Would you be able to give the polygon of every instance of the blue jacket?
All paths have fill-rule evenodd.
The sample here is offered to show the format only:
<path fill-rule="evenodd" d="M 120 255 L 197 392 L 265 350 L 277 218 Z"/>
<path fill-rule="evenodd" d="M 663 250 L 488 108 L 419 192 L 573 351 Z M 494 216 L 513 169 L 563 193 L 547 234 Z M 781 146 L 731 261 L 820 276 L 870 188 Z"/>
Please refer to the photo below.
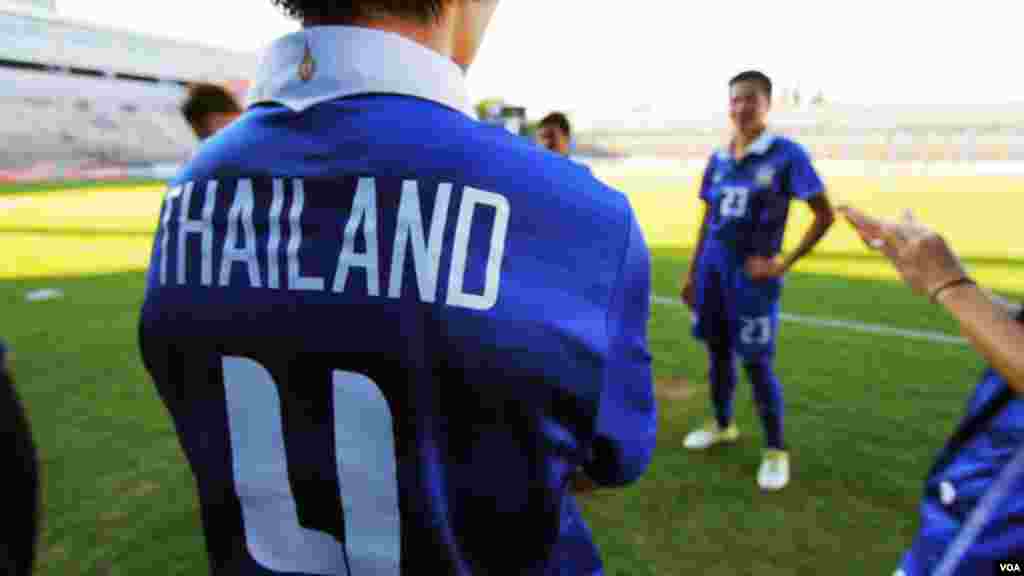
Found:
<path fill-rule="evenodd" d="M 166 405 L 196 479 L 212 575 L 600 574 L 601 560 L 567 483 L 577 466 L 603 486 L 632 483 L 647 469 L 654 448 L 656 419 L 647 332 L 651 258 L 629 200 L 571 161 L 547 152 L 500 128 L 477 123 L 459 109 L 456 66 L 396 36 L 373 31 L 325 27 L 285 37 L 269 53 L 265 80 L 253 88 L 258 101 L 237 121 L 211 138 L 171 185 L 164 202 L 139 327 L 143 359 Z"/>
<path fill-rule="evenodd" d="M 927 478 L 920 510 L 920 528 L 912 546 L 903 557 L 900 570 L 907 576 L 923 576 L 932 574 L 982 498 L 992 487 L 1009 462 L 1024 445 L 1024 399 L 1010 391 L 1004 378 L 989 367 L 975 389 L 955 438 L 965 431 L 974 429 L 972 434 L 958 442 L 951 439 L 940 453 Z M 961 576 L 998 574 L 1000 562 L 1024 561 L 1024 474 L 1012 471 L 994 505 L 982 519 L 981 529 L 963 552 L 952 573 Z M 986 412 L 993 404 L 1002 400 L 1004 404 L 993 416 L 986 418 Z"/>

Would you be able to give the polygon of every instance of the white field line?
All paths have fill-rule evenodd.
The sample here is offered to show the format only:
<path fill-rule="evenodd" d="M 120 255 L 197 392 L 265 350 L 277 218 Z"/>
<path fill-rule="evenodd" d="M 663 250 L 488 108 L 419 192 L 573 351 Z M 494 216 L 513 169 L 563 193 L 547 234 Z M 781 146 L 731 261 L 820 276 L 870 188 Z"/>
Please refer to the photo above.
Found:
<path fill-rule="evenodd" d="M 809 326 L 830 328 L 870 334 L 900 337 L 905 339 L 966 346 L 968 343 L 966 339 L 938 332 L 905 329 L 884 325 L 868 324 L 854 321 L 803 316 L 785 313 L 781 313 L 779 317 L 782 321 Z M 679 307 L 685 309 L 689 314 L 689 309 L 677 298 L 669 298 L 652 294 L 652 302 L 659 304 Z"/>

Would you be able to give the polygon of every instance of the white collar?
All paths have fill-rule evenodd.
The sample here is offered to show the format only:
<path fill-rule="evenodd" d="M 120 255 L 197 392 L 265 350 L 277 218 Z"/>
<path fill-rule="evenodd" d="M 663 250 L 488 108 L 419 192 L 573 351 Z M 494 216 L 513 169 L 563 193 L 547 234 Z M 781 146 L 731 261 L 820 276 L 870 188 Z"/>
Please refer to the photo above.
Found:
<path fill-rule="evenodd" d="M 766 154 L 778 137 L 766 129 L 757 139 L 748 146 L 747 155 L 755 154 L 760 155 Z M 719 149 L 717 153 L 719 160 L 728 160 L 732 158 L 732 146 L 730 142 L 724 147 Z"/>
<path fill-rule="evenodd" d="M 309 27 L 280 38 L 273 42 L 262 57 L 256 77 L 248 96 L 248 105 L 271 102 L 281 104 L 295 111 L 301 111 L 319 103 L 356 94 L 379 93 L 408 95 L 436 102 L 474 117 L 466 88 L 464 73 L 455 62 L 428 48 L 394 33 L 358 27 L 342 26 Z"/>

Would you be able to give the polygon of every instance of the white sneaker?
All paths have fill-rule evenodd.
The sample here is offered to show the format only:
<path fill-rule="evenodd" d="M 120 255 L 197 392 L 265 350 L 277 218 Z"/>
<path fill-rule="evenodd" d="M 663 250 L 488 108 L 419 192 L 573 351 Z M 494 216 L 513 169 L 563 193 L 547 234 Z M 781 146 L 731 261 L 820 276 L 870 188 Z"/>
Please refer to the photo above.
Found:
<path fill-rule="evenodd" d="M 736 441 L 740 435 L 738 429 L 733 423 L 723 429 L 713 419 L 699 429 L 695 430 L 686 436 L 684 442 L 684 446 L 689 449 L 694 450 L 703 450 L 719 443 L 731 443 Z"/>
<path fill-rule="evenodd" d="M 759 487 L 763 490 L 778 490 L 786 486 L 789 481 L 789 462 L 788 453 L 784 451 L 770 449 L 765 451 L 764 456 L 758 474 L 757 480 Z"/>

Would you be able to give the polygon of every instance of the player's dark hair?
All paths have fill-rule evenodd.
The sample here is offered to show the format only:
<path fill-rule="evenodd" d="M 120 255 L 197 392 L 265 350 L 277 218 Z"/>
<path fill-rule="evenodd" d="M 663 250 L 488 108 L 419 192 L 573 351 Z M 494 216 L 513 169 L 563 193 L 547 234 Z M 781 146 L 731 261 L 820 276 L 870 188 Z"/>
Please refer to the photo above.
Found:
<path fill-rule="evenodd" d="M 201 126 L 202 121 L 208 114 L 223 113 L 233 113 L 237 114 L 242 112 L 241 107 L 232 94 L 223 87 L 211 84 L 196 84 L 190 88 L 188 97 L 182 106 L 181 110 L 187 121 L 193 126 Z"/>
<path fill-rule="evenodd" d="M 772 98 L 772 81 L 767 75 L 759 71 L 753 70 L 748 70 L 734 76 L 729 83 L 730 88 L 736 84 L 742 82 L 751 82 L 757 85 L 764 93 L 769 100 Z"/>
<path fill-rule="evenodd" d="M 8 365 L 8 358 L 2 342 L 0 342 L 0 436 L 5 444 L 2 455 L 5 464 L 4 475 L 8 490 L 12 490 L 5 515 L 9 528 L 0 540 L 0 573 L 21 576 L 28 576 L 32 574 L 38 545 L 40 496 L 38 458 L 26 414 L 15 390 L 13 375 Z"/>
<path fill-rule="evenodd" d="M 440 16 L 443 5 L 449 0 L 294 0 L 271 0 L 272 3 L 280 8 L 288 15 L 301 21 L 329 21 L 344 24 L 350 23 L 362 18 L 370 18 L 382 15 L 389 15 L 408 18 L 425 23 L 436 21 Z"/>
<path fill-rule="evenodd" d="M 553 126 L 558 128 L 567 136 L 571 136 L 571 126 L 566 114 L 559 112 L 552 112 L 544 117 L 538 124 L 539 127 Z"/>

